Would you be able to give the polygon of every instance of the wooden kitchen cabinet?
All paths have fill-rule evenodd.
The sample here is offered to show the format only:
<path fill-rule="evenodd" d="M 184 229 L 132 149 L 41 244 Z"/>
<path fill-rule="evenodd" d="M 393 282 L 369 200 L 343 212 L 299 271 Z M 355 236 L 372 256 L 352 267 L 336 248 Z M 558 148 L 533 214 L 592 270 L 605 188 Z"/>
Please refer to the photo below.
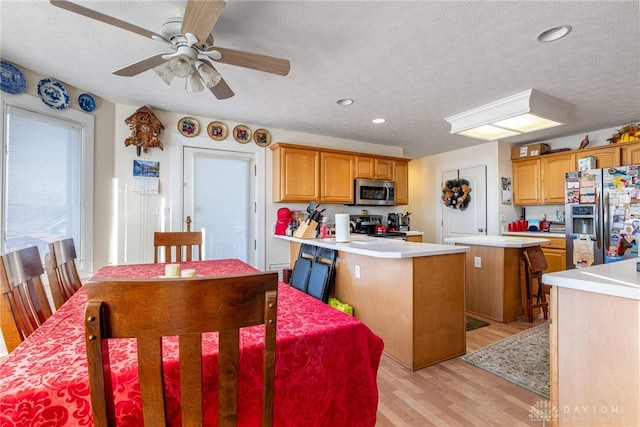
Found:
<path fill-rule="evenodd" d="M 532 158 L 515 162 L 513 162 L 513 203 L 516 205 L 532 205 L 541 204 L 542 200 L 541 188 L 541 163 L 540 158 Z"/>
<path fill-rule="evenodd" d="M 617 146 L 608 146 L 606 147 L 597 147 L 592 149 L 578 150 L 576 157 L 575 170 L 580 170 L 579 164 L 579 160 L 586 157 L 591 156 L 595 157 L 596 161 L 596 165 L 595 168 L 607 168 L 621 165 L 621 149 Z"/>
<path fill-rule="evenodd" d="M 308 202 L 312 200 L 319 200 L 320 192 L 320 152 L 316 150 L 285 146 L 276 146 L 272 147 L 273 153 L 273 198 L 274 202 Z"/>
<path fill-rule="evenodd" d="M 514 205 L 522 205 L 561 204 L 565 204 L 565 173 L 575 170 L 576 158 L 575 152 L 566 154 L 547 155 L 521 160 L 513 161 L 514 195 Z"/>
<path fill-rule="evenodd" d="M 394 171 L 393 168 L 394 164 L 393 160 L 384 158 L 379 158 L 367 156 L 355 156 L 355 178 L 382 179 L 393 180 Z"/>
<path fill-rule="evenodd" d="M 354 197 L 354 187 L 353 183 L 354 177 L 354 155 L 331 152 L 320 152 L 320 174 L 321 178 L 320 202 L 331 203 L 353 203 Z"/>
<path fill-rule="evenodd" d="M 576 155 L 573 153 L 551 156 L 542 156 L 541 161 L 543 189 L 543 204 L 565 204 L 565 173 L 570 171 L 575 170 L 576 160 Z"/>
<path fill-rule="evenodd" d="M 394 164 L 394 174 L 396 198 L 396 205 L 407 205 L 409 202 L 408 179 L 408 161 L 397 161 L 397 160 L 393 162 Z"/>
<path fill-rule="evenodd" d="M 640 143 L 625 143 L 621 145 L 621 153 L 622 165 L 635 165 L 640 164 Z"/>
<path fill-rule="evenodd" d="M 566 270 L 566 243 L 564 238 L 549 237 L 543 236 L 551 241 L 549 244 L 541 246 L 542 252 L 544 253 L 547 263 L 548 268 L 543 273 L 549 273 Z"/>

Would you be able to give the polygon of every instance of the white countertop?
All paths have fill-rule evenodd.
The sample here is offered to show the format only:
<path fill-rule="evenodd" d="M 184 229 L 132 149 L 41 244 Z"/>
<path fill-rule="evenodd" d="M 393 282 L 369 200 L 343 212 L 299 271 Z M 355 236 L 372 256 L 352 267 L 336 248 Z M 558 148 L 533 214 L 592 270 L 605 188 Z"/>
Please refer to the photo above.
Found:
<path fill-rule="evenodd" d="M 424 234 L 424 232 L 418 231 L 404 231 L 404 234 L 405 232 L 407 236 L 419 236 L 417 235 L 423 236 Z"/>
<path fill-rule="evenodd" d="M 508 236 L 536 237 L 543 238 L 549 237 L 560 238 L 564 238 L 567 236 L 563 233 L 538 232 L 530 232 L 503 232 L 503 235 Z"/>
<path fill-rule="evenodd" d="M 543 283 L 555 286 L 619 297 L 640 300 L 640 273 L 636 269 L 636 264 L 640 261 L 640 257 L 606 264 L 595 265 L 590 267 L 567 270 L 559 272 L 544 274 L 542 278 Z"/>
<path fill-rule="evenodd" d="M 456 243 L 466 245 L 471 245 L 488 246 L 508 248 L 521 248 L 551 243 L 548 239 L 513 236 L 497 236 L 475 235 L 470 236 L 464 236 L 447 238 L 443 239 L 445 243 Z"/>
<path fill-rule="evenodd" d="M 403 240 L 365 236 L 360 234 L 352 234 L 350 237 L 350 242 L 342 243 L 336 243 L 335 238 L 321 239 L 303 239 L 289 236 L 279 235 L 274 235 L 274 237 L 279 239 L 309 244 L 330 249 L 351 253 L 380 258 L 409 258 L 452 254 L 469 252 L 469 247 L 426 243 L 408 242 Z"/>

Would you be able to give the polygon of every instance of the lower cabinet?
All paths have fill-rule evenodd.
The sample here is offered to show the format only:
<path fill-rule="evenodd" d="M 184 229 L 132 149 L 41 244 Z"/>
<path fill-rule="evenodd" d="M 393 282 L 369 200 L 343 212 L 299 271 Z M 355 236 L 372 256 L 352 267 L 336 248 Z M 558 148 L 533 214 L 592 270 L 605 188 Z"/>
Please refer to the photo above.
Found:
<path fill-rule="evenodd" d="M 407 242 L 417 242 L 421 243 L 423 242 L 422 235 L 410 235 L 412 236 L 407 236 L 406 239 Z"/>
<path fill-rule="evenodd" d="M 548 238 L 551 242 L 547 245 L 540 246 L 541 247 L 546 259 L 548 268 L 543 273 L 549 273 L 566 270 L 566 244 L 564 238 L 558 238 L 552 237 Z"/>

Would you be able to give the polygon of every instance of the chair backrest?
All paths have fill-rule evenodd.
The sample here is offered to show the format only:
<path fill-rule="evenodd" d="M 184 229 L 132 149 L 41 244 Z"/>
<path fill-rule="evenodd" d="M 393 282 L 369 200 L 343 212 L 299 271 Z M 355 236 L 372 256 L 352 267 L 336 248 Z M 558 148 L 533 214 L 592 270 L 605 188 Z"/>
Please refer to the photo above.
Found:
<path fill-rule="evenodd" d="M 542 272 L 547 269 L 547 264 L 545 256 L 540 246 L 535 246 L 523 248 L 523 253 L 529 267 L 532 272 Z"/>
<path fill-rule="evenodd" d="M 197 259 L 202 261 L 202 232 L 194 232 L 188 231 L 186 232 L 154 232 L 154 263 L 159 262 L 159 253 L 164 247 L 165 258 L 165 262 L 172 262 L 193 261 L 193 250 L 195 247 L 197 254 Z M 186 251 L 186 256 L 182 254 Z M 172 253 L 174 251 L 175 258 Z"/>
<path fill-rule="evenodd" d="M 303 292 L 307 292 L 307 288 L 311 271 L 312 263 L 316 256 L 317 247 L 315 245 L 301 244 L 299 251 L 298 259 L 295 261 L 289 282 L 291 286 Z"/>
<path fill-rule="evenodd" d="M 307 294 L 312 296 L 326 303 L 329 297 L 331 281 L 334 274 L 336 254 L 335 250 L 319 247 L 318 247 L 311 269 L 311 273 L 308 281 Z"/>
<path fill-rule="evenodd" d="M 254 325 L 265 324 L 265 341 L 263 365 L 263 426 L 271 426 L 273 417 L 273 396 L 275 372 L 276 325 L 278 272 L 269 272 L 218 277 L 135 280 L 117 280 L 91 281 L 86 284 L 88 300 L 85 316 L 85 331 L 92 407 L 95 426 L 114 426 L 114 408 L 105 390 L 111 391 L 106 338 L 137 338 L 139 380 L 145 426 L 166 425 L 162 367 L 161 336 L 179 336 L 180 382 L 183 425 L 202 425 L 202 408 L 201 333 L 219 331 L 218 426 L 234 426 L 236 422 L 239 366 L 239 329 Z"/>
<path fill-rule="evenodd" d="M 10 351 L 39 327 L 52 313 L 47 297 L 42 284 L 41 277 L 44 273 L 43 267 L 39 252 L 37 247 L 29 247 L 0 256 L 2 265 L 2 271 L 0 271 L 0 287 L 2 295 L 3 336 L 5 329 L 5 322 L 11 322 L 7 328 L 17 332 L 18 341 L 7 342 L 7 349 Z"/>
<path fill-rule="evenodd" d="M 49 244 L 49 251 L 45 256 L 45 263 L 47 275 L 55 307 L 57 309 L 75 293 L 83 285 L 79 277 L 75 261 L 77 257 L 74 242 L 72 238 L 67 238 Z"/>

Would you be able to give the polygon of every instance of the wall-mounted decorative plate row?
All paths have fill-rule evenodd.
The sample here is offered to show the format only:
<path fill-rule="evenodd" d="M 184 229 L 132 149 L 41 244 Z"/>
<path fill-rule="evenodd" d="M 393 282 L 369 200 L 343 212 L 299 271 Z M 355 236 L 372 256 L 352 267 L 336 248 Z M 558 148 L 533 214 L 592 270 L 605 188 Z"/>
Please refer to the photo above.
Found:
<path fill-rule="evenodd" d="M 235 141 L 245 144 L 252 140 L 258 145 L 264 147 L 268 146 L 271 142 L 271 135 L 266 129 L 258 129 L 253 133 L 249 127 L 242 125 L 238 125 L 233 128 L 232 134 Z M 193 137 L 199 134 L 200 128 L 199 123 L 195 118 L 189 117 L 183 117 L 178 123 L 178 129 L 181 134 L 186 137 Z M 228 135 L 228 128 L 223 122 L 217 121 L 211 121 L 207 127 L 207 133 L 209 137 L 216 141 L 221 141 L 226 139 Z"/>

